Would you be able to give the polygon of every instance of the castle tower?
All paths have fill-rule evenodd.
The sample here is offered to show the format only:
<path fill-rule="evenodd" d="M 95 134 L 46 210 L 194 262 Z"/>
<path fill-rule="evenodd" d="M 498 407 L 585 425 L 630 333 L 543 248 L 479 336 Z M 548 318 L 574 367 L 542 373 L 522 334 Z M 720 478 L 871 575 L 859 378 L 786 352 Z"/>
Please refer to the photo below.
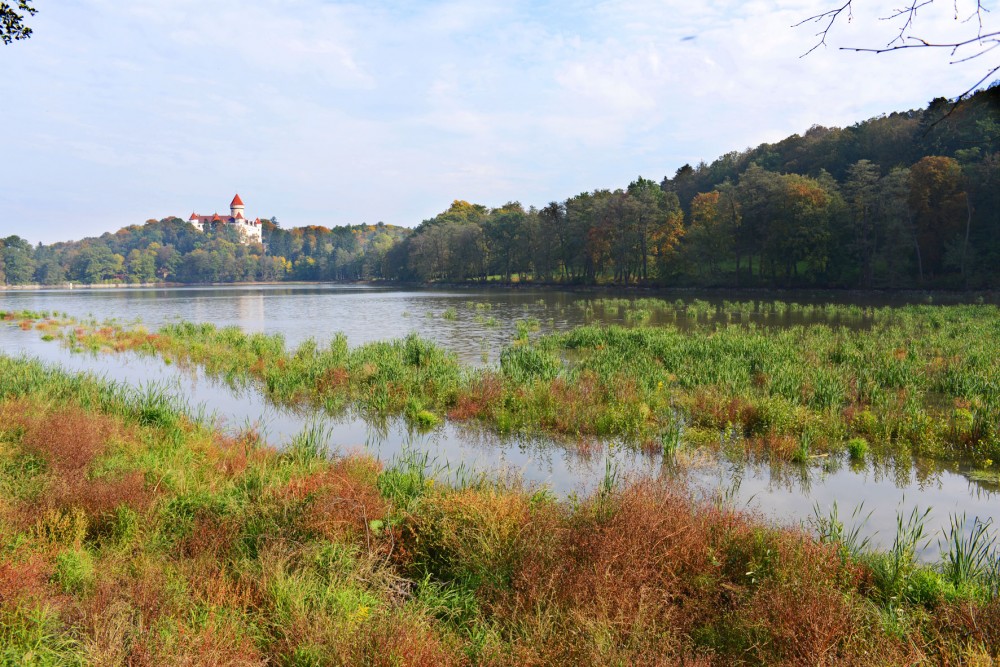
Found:
<path fill-rule="evenodd" d="M 236 194 L 230 205 L 231 216 L 235 219 L 240 218 L 245 220 L 244 209 L 244 204 L 239 195 L 240 194 Z"/>

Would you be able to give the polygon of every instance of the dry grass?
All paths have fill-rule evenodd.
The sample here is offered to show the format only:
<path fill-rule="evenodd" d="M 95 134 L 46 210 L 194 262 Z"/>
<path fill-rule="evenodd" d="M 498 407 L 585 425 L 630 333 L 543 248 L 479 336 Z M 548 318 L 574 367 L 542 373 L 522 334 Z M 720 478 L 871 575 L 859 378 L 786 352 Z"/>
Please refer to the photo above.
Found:
<path fill-rule="evenodd" d="M 38 406 L 29 407 L 23 403 L 11 405 L 8 409 L 14 413 L 9 420 L 24 429 L 21 441 L 25 450 L 44 459 L 55 473 L 62 476 L 82 474 L 93 459 L 103 454 L 107 449 L 109 439 L 120 432 L 118 425 L 109 418 L 87 412 L 76 406 L 67 406 L 37 414 Z"/>
<path fill-rule="evenodd" d="M 300 478 L 292 479 L 283 493 L 286 498 L 303 502 L 306 507 L 302 521 L 305 530 L 330 540 L 341 540 L 354 541 L 360 538 L 367 545 L 371 544 L 370 521 L 385 519 L 389 504 L 378 492 L 375 483 L 382 468 L 377 462 L 367 457 L 352 456 L 337 460 L 328 467 Z"/>
<path fill-rule="evenodd" d="M 497 664 L 711 664 L 856 664 L 905 664 L 913 652 L 907 643 L 880 633 L 877 616 L 857 591 L 859 573 L 833 550 L 793 530 L 765 528 L 751 518 L 693 502 L 686 490 L 656 482 L 640 482 L 629 487 L 609 500 L 594 500 L 573 514 L 558 506 L 531 509 L 524 494 L 468 491 L 436 497 L 423 504 L 411 526 L 409 552 L 444 580 L 467 581 L 470 573 L 478 573 L 476 593 L 494 621 L 511 633 L 511 652 L 489 658 Z M 506 579 L 487 576 L 486 572 L 510 575 Z"/>

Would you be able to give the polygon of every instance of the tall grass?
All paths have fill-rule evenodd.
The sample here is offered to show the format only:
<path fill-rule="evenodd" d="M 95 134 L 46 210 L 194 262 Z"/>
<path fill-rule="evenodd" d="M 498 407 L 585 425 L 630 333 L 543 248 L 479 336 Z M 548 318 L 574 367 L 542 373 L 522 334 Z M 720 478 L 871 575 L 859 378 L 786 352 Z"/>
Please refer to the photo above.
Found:
<path fill-rule="evenodd" d="M 996 590 L 982 584 L 993 566 L 985 554 L 992 537 L 949 538 L 956 545 L 936 571 L 913 563 L 917 547 L 925 541 L 918 512 L 900 519 L 898 542 L 887 553 L 838 546 L 853 540 L 834 515 L 824 541 L 703 500 L 678 482 L 620 479 L 609 457 L 604 484 L 591 495 L 566 501 L 510 478 L 497 480 L 449 467 L 424 452 L 410 451 L 385 467 L 368 457 L 339 455 L 321 425 L 306 429 L 286 452 L 273 451 L 249 432 L 232 438 L 198 423 L 126 388 L 0 355 L 0 662 L 7 664 L 341 664 L 345 665 L 584 664 L 698 663 L 707 657 L 724 664 L 911 664 L 922 660 L 957 663 L 1000 659 Z M 942 584 L 953 570 L 978 583 L 956 587 Z M 900 573 L 893 582 L 878 569 Z"/>

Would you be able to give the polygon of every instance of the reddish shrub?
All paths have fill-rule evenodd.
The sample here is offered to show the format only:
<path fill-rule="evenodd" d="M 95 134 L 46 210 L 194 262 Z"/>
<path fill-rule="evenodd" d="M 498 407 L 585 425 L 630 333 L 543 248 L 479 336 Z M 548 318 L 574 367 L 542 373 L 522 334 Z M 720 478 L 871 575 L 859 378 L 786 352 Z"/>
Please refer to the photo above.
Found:
<path fill-rule="evenodd" d="M 208 448 L 207 455 L 208 460 L 212 462 L 217 470 L 227 477 L 231 478 L 243 474 L 252 461 L 263 461 L 273 453 L 273 449 L 263 445 L 260 439 L 260 434 L 255 430 L 251 428 L 242 431 L 233 437 L 219 433 L 215 434 L 215 447 Z"/>
<path fill-rule="evenodd" d="M 212 665 L 218 667 L 244 667 L 256 665 L 265 665 L 270 662 L 262 655 L 242 629 L 231 620 L 218 618 L 213 614 L 204 625 L 196 629 L 181 628 L 176 646 L 161 652 L 154 649 L 153 653 L 159 659 L 153 664 L 194 665 Z"/>
<path fill-rule="evenodd" d="M 769 433 L 758 437 L 748 438 L 744 441 L 747 454 L 752 457 L 766 457 L 786 461 L 790 461 L 793 455 L 800 445 L 796 436 L 787 434 L 783 435 Z"/>
<path fill-rule="evenodd" d="M 402 665 L 409 667 L 444 667 L 462 665 L 467 662 L 456 648 L 447 644 L 427 621 L 403 616 L 391 615 L 372 618 L 360 627 L 352 638 L 349 648 L 349 657 L 343 662 L 370 667 L 394 667 Z"/>
<path fill-rule="evenodd" d="M 232 519 L 220 517 L 213 513 L 202 510 L 198 510 L 194 517 L 191 532 L 182 539 L 178 545 L 179 552 L 184 558 L 196 559 L 206 555 L 213 562 L 222 559 L 231 549 L 240 531 L 240 527 Z"/>
<path fill-rule="evenodd" d="M 52 567 L 41 554 L 32 553 L 25 560 L 16 562 L 8 560 L 0 560 L 0 608 L 12 606 L 23 600 L 44 597 L 48 591 L 47 583 L 52 573 Z"/>
<path fill-rule="evenodd" d="M 690 410 L 692 418 L 698 425 L 716 428 L 723 428 L 729 425 L 741 425 L 744 435 L 748 436 L 760 434 L 764 425 L 763 418 L 758 409 L 752 402 L 740 397 L 724 398 L 717 395 L 712 392 L 699 390 L 695 394 Z"/>
<path fill-rule="evenodd" d="M 114 510 L 121 505 L 126 505 L 137 511 L 143 510 L 151 503 L 152 495 L 147 491 L 144 477 L 141 472 L 134 471 L 117 478 L 102 478 L 91 480 L 80 478 L 59 481 L 50 494 L 50 504 L 63 509 L 74 507 L 81 508 L 92 522 L 99 522 L 113 514 Z"/>
<path fill-rule="evenodd" d="M 612 513 L 606 520 L 581 522 L 563 534 L 565 542 L 558 551 L 567 555 L 570 565 L 556 575 L 554 595 L 565 603 L 576 609 L 590 609 L 590 617 L 616 624 L 640 626 L 646 624 L 661 625 L 675 616 L 672 601 L 686 589 L 685 581 L 692 572 L 706 569 L 710 557 L 706 533 L 693 514 L 689 501 L 659 485 L 639 484 L 631 487 L 616 498 Z"/>
<path fill-rule="evenodd" d="M 54 471 L 61 475 L 79 473 L 85 469 L 93 459 L 105 451 L 108 438 L 118 431 L 117 424 L 108 417 L 87 412 L 76 406 L 68 406 L 38 416 L 25 414 L 21 419 L 26 430 L 21 441 L 26 450 L 45 459 Z"/>
<path fill-rule="evenodd" d="M 333 463 L 326 469 L 291 481 L 283 493 L 287 498 L 305 502 L 303 525 L 306 530 L 319 534 L 331 540 L 364 536 L 367 542 L 370 536 L 369 521 L 385 517 L 388 506 L 375 485 L 380 468 L 378 461 L 362 456 L 349 456 Z"/>
<path fill-rule="evenodd" d="M 335 394 L 339 393 L 349 385 L 350 377 L 348 370 L 342 367 L 334 367 L 326 370 L 316 382 L 316 389 L 319 394 Z"/>
<path fill-rule="evenodd" d="M 572 385 L 560 377 L 551 381 L 547 391 L 549 403 L 552 407 L 550 418 L 545 425 L 559 433 L 594 434 L 596 425 L 605 409 L 607 398 L 596 375 L 589 372 L 583 372 Z"/>
<path fill-rule="evenodd" d="M 493 372 L 484 372 L 475 382 L 470 385 L 468 393 L 459 397 L 456 404 L 448 414 L 449 418 L 457 420 L 484 418 L 491 414 L 493 407 L 502 401 L 505 390 L 502 378 Z"/>
<path fill-rule="evenodd" d="M 943 664 L 950 662 L 962 665 L 962 655 L 952 656 L 950 661 L 945 647 L 954 646 L 956 638 L 961 638 L 966 645 L 984 648 L 995 665 L 1000 662 L 1000 599 L 995 599 L 984 605 L 967 602 L 955 602 L 944 604 L 937 608 L 932 618 L 933 639 L 930 643 L 943 653 L 938 660 Z M 983 664 L 987 664 L 984 658 Z"/>

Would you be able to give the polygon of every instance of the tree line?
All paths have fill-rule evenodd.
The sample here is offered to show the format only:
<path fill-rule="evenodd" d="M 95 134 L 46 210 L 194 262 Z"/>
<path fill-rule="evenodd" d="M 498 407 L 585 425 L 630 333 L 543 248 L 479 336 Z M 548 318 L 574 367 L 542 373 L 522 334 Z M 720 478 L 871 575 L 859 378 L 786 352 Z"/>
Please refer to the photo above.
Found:
<path fill-rule="evenodd" d="M 265 245 L 243 243 L 237 231 L 223 224 L 202 232 L 186 221 L 173 217 L 131 226 L 96 238 L 34 246 L 17 236 L 0 239 L 0 282 L 12 285 L 33 283 L 55 285 L 71 282 L 87 284 L 172 282 L 187 283 L 301 280 L 320 281 L 375 279 L 384 278 L 384 258 L 390 248 L 411 230 L 381 223 L 344 226 L 329 229 L 321 225 L 283 230 L 275 219 L 262 221 Z"/>
<path fill-rule="evenodd" d="M 755 286 L 853 288 L 993 288 L 1000 284 L 1000 86 L 993 86 L 955 107 L 946 99 L 933 100 L 926 109 L 879 116 L 846 128 L 815 127 L 776 143 L 725 154 L 709 164 L 685 165 L 659 183 L 641 176 L 623 188 L 593 190 L 536 208 L 513 202 L 493 208 L 456 199 L 448 209 L 410 229 L 383 224 L 283 229 L 274 218 L 263 223 L 264 246 L 243 244 L 235 231 L 222 226 L 203 233 L 178 218 L 151 221 L 82 241 L 33 246 L 17 236 L 0 239 L 0 281 L 5 283 L 200 282 L 307 280 L 390 280 L 424 282 L 499 282 L 532 281 L 540 283 L 744 287 Z"/>

